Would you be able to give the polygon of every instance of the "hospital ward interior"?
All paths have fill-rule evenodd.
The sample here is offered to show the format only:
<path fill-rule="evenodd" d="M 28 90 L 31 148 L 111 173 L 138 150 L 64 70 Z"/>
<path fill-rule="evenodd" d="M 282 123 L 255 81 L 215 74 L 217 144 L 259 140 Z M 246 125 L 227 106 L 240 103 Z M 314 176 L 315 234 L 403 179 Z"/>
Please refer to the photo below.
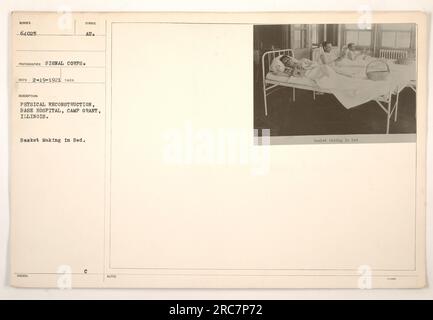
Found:
<path fill-rule="evenodd" d="M 416 24 L 372 24 L 368 25 L 346 24 L 309 25 L 305 24 L 289 24 L 285 25 L 254 25 L 254 129 L 270 129 L 270 136 L 340 135 L 371 134 L 405 134 L 416 133 L 416 83 L 417 78 L 416 49 Z"/>

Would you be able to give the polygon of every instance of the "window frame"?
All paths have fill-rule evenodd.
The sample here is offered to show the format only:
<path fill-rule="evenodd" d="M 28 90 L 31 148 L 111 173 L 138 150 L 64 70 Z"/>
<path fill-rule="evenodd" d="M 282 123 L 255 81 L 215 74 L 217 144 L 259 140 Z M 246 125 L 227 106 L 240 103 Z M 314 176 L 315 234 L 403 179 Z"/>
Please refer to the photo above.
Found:
<path fill-rule="evenodd" d="M 370 44 L 368 45 L 361 45 L 357 43 L 355 44 L 357 48 L 366 49 L 370 49 L 374 47 L 374 31 L 373 27 L 370 29 L 364 29 L 348 27 L 346 23 L 342 25 L 343 39 L 342 44 L 343 46 L 348 44 L 347 37 L 347 32 L 357 32 L 358 34 L 358 41 L 359 39 L 359 33 L 362 32 L 369 32 L 370 34 Z"/>
<path fill-rule="evenodd" d="M 307 49 L 309 45 L 309 25 L 307 24 L 291 24 L 290 27 L 290 47 L 295 50 L 303 49 Z M 296 48 L 295 44 L 295 31 L 300 31 L 300 38 L 301 46 Z"/>
<path fill-rule="evenodd" d="M 411 25 L 409 30 L 405 29 L 387 29 L 383 27 L 387 24 L 379 24 L 378 37 L 378 42 L 377 40 L 378 48 L 381 49 L 387 49 L 406 50 L 410 50 L 412 49 L 414 45 L 413 40 L 413 33 L 415 32 L 414 27 L 411 23 Z M 398 33 L 408 33 L 409 35 L 409 46 L 407 47 L 397 47 L 397 43 Z M 383 39 L 383 34 L 387 32 L 394 33 L 395 33 L 394 40 L 394 46 L 384 46 L 382 45 Z"/>

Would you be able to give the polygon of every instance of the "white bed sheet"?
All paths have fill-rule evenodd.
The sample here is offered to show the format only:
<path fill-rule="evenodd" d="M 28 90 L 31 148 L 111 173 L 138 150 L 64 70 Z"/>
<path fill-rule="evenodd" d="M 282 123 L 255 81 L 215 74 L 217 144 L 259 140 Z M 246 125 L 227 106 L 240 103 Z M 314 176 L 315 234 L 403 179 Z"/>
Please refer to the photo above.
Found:
<path fill-rule="evenodd" d="M 306 86 L 311 86 L 312 88 L 316 88 L 318 87 L 314 80 L 304 77 L 296 77 L 285 75 L 279 74 L 281 75 L 277 75 L 271 72 L 269 72 L 266 77 L 267 80 L 277 81 L 280 82 L 290 84 Z"/>

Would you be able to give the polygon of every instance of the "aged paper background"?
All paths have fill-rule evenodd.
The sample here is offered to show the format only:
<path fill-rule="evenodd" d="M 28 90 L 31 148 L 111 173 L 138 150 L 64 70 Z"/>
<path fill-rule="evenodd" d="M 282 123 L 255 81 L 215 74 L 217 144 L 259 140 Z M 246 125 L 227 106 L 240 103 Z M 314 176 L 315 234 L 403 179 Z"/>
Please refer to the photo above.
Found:
<path fill-rule="evenodd" d="M 370 254 L 368 260 L 374 262 L 374 266 L 383 267 L 387 269 L 412 268 L 416 262 L 409 263 L 407 257 L 414 254 L 413 247 L 408 246 L 413 238 L 413 221 L 406 214 L 414 204 L 414 198 L 406 190 L 413 190 L 414 171 L 406 170 L 410 167 L 415 168 L 414 144 L 390 144 L 386 145 L 306 146 L 296 146 L 291 153 L 280 147 L 272 150 L 271 157 L 271 177 L 267 179 L 253 178 L 238 168 L 224 172 L 215 173 L 216 179 L 216 185 L 223 185 L 223 174 L 227 174 L 232 178 L 238 175 L 240 180 L 246 177 L 255 180 L 236 186 L 224 186 L 223 190 L 227 192 L 221 198 L 233 200 L 226 202 L 236 205 L 236 201 L 245 202 L 242 197 L 234 192 L 244 189 L 250 191 L 251 197 L 257 199 L 256 206 L 252 207 L 250 211 L 240 211 L 247 216 L 223 217 L 218 221 L 212 221 L 213 225 L 209 229 L 201 231 L 208 241 L 214 240 L 210 231 L 215 230 L 215 223 L 221 222 L 220 229 L 226 231 L 227 236 L 214 244 L 216 249 L 227 248 L 227 256 L 217 256 L 210 253 L 203 253 L 197 261 L 191 260 L 198 255 L 187 256 L 183 255 L 167 257 L 167 260 L 160 260 L 161 266 L 165 263 L 175 262 L 176 267 L 195 263 L 204 268 L 216 263 L 225 266 L 232 267 L 231 263 L 245 263 L 245 266 L 257 266 L 263 269 L 266 262 L 275 267 L 274 262 L 282 255 L 272 256 L 275 252 L 267 250 L 279 240 L 294 245 L 282 248 L 291 252 L 299 247 L 297 241 L 303 238 L 305 245 L 311 244 L 315 252 L 325 253 L 322 257 L 301 254 L 298 262 L 302 267 L 306 263 L 316 266 L 322 263 L 330 267 L 341 266 L 338 260 L 338 255 L 333 256 L 332 245 L 337 243 L 339 239 L 347 239 L 345 234 L 338 234 L 338 225 L 343 224 L 349 228 L 344 231 L 350 234 L 359 232 L 358 240 L 347 244 L 347 251 L 351 253 L 353 249 Z M 245 35 L 252 34 L 248 27 L 236 27 L 236 32 L 230 29 L 232 25 L 222 28 L 218 25 L 210 28 L 198 28 L 181 27 L 174 30 L 169 26 L 162 28 L 154 25 L 157 31 L 147 27 L 143 29 L 139 27 L 125 28 L 121 23 L 115 32 L 119 32 L 120 47 L 114 47 L 124 49 L 115 52 L 120 56 L 116 59 L 129 62 L 114 72 L 116 75 L 113 81 L 113 87 L 118 88 L 118 93 L 111 96 L 114 102 L 116 98 L 124 105 L 132 106 L 131 110 L 123 111 L 113 109 L 112 116 L 113 129 L 120 134 L 113 133 L 113 150 L 117 147 L 124 148 L 112 164 L 114 182 L 114 192 L 119 200 L 114 199 L 111 205 L 114 212 L 113 216 L 116 221 L 115 226 L 119 228 L 117 234 L 124 234 L 128 237 L 119 237 L 119 241 L 114 243 L 120 247 L 114 249 L 115 261 L 127 262 L 133 265 L 138 262 L 147 266 L 148 261 L 137 260 L 136 253 L 143 249 L 140 242 L 159 237 L 166 240 L 179 234 L 177 240 L 184 240 L 182 233 L 199 221 L 204 222 L 208 221 L 209 217 L 215 217 L 215 212 L 203 212 L 211 215 L 189 216 L 189 221 L 181 220 L 177 222 L 176 217 L 170 217 L 170 220 L 159 220 L 155 218 L 153 222 L 160 226 L 173 224 L 178 227 L 178 231 L 164 233 L 165 230 L 156 228 L 146 228 L 146 233 L 134 222 L 141 217 L 142 210 L 127 210 L 130 206 L 135 209 L 140 204 L 132 202 L 139 199 L 143 178 L 137 175 L 137 169 L 141 168 L 148 152 L 143 151 L 155 142 L 155 146 L 149 149 L 154 150 L 158 148 L 158 142 L 164 132 L 159 133 L 155 130 L 161 129 L 160 123 L 164 123 L 164 130 L 170 129 L 179 124 L 179 120 L 173 123 L 164 116 L 168 110 L 163 110 L 167 105 L 172 106 L 170 110 L 171 118 L 178 120 L 185 116 L 185 109 L 175 108 L 179 105 L 192 108 L 187 104 L 188 98 L 185 94 L 185 86 L 189 82 L 181 83 L 182 78 L 177 74 L 175 68 L 168 81 L 165 74 L 161 74 L 161 79 L 152 79 L 159 83 L 174 81 L 175 85 L 171 90 L 174 96 L 160 98 L 166 90 L 158 92 L 158 87 L 153 87 L 151 99 L 152 105 L 150 109 L 142 108 L 143 104 L 138 101 L 140 92 L 154 83 L 139 73 L 131 72 L 137 67 L 140 57 L 140 44 L 129 42 L 127 35 L 133 37 L 135 31 L 137 37 L 145 35 L 150 42 L 161 45 L 162 56 L 154 56 L 157 58 L 165 59 L 164 55 L 170 47 L 163 47 L 168 43 L 163 41 L 152 41 L 156 36 L 164 38 L 165 31 L 169 36 L 174 32 L 190 34 L 194 32 L 195 37 L 202 37 L 201 46 L 194 48 L 201 53 L 197 56 L 189 55 L 182 47 L 176 54 L 180 55 L 182 61 L 189 62 L 184 65 L 204 65 L 207 61 L 199 59 L 207 52 L 200 52 L 201 48 L 206 47 L 207 40 L 211 43 L 221 35 L 229 36 L 214 51 L 221 54 L 228 46 L 232 50 L 236 45 L 236 52 L 242 52 L 246 55 L 244 61 L 236 60 L 236 68 L 244 67 L 243 72 L 232 74 L 229 78 L 222 69 L 209 70 L 210 73 L 219 75 L 206 80 L 206 86 L 211 94 L 215 88 L 225 89 L 227 96 L 234 97 L 227 102 L 227 97 L 222 96 L 210 102 L 220 107 L 215 113 L 211 123 L 201 112 L 194 113 L 193 126 L 202 126 L 217 128 L 222 121 L 230 121 L 232 126 L 239 126 L 247 128 L 251 123 L 251 102 L 247 99 L 252 99 L 251 88 L 235 85 L 241 83 L 248 83 L 251 78 L 251 70 L 247 70 L 252 66 L 250 54 L 251 44 L 245 41 Z M 100 245 L 101 240 L 92 223 L 98 221 L 101 208 L 98 204 L 104 198 L 100 191 L 95 184 L 80 188 L 80 174 L 96 181 L 104 176 L 104 171 L 99 164 L 105 160 L 98 157 L 102 152 L 93 145 L 81 151 L 78 159 L 76 155 L 76 150 L 64 150 L 55 156 L 59 164 L 63 158 L 75 159 L 72 170 L 68 163 L 68 168 L 48 166 L 54 176 L 65 175 L 66 190 L 74 186 L 80 191 L 72 193 L 66 192 L 62 195 L 61 201 L 51 200 L 47 203 L 52 207 L 46 212 L 47 216 L 41 221 L 37 219 L 27 222 L 17 222 L 29 226 L 23 231 L 33 240 L 31 244 L 36 248 L 45 248 L 43 252 L 56 252 L 56 258 L 51 261 L 53 255 L 47 255 L 39 270 L 47 268 L 51 270 L 55 267 L 59 257 L 57 254 L 61 254 L 60 259 L 75 263 L 72 269 L 80 269 L 84 265 L 91 270 L 98 269 L 98 265 L 104 260 L 103 254 L 99 257 L 94 255 Z M 50 211 L 63 212 L 62 216 L 72 219 L 63 225 L 65 229 L 53 228 L 53 236 L 58 233 L 61 242 L 46 241 L 46 237 L 40 237 L 37 233 L 37 224 L 42 222 L 43 226 L 51 225 L 53 217 Z M 394 250 L 395 254 L 391 260 L 384 258 L 381 252 L 375 251 L 374 244 L 383 235 L 383 230 L 387 230 L 391 219 L 399 227 L 397 231 L 398 235 L 393 242 L 385 245 L 383 249 L 387 252 Z M 156 174 L 157 178 L 150 184 L 155 187 L 145 191 L 154 191 L 156 196 L 164 197 L 164 191 L 169 187 L 167 206 L 172 210 L 173 203 L 176 203 L 176 197 L 182 196 L 175 191 L 182 190 L 182 183 L 186 184 L 190 189 L 191 185 L 180 175 L 178 181 L 181 185 L 176 189 L 172 189 L 165 182 L 162 186 Z M 47 170 L 36 170 L 42 163 L 46 163 L 44 154 L 38 162 L 38 153 L 32 151 L 32 156 L 38 167 L 32 168 L 31 174 L 40 173 L 39 177 L 35 176 L 40 182 L 37 189 L 29 190 L 30 197 L 37 197 L 39 192 L 44 192 L 42 186 L 52 187 L 53 191 L 59 189 L 58 185 L 54 186 L 51 180 L 47 178 Z M 275 191 L 279 189 L 271 189 L 274 185 L 274 180 L 283 181 L 284 193 L 280 195 L 272 195 L 272 208 L 287 208 L 288 212 L 304 213 L 287 217 L 282 211 L 269 212 L 269 198 L 264 197 L 260 199 L 260 186 Z M 310 234 L 296 228 L 276 234 L 274 220 L 294 218 L 299 223 L 313 227 Z M 359 194 L 363 194 L 374 199 L 379 199 L 374 208 L 353 207 L 353 204 Z M 377 163 L 372 157 L 365 159 L 365 153 L 374 153 L 380 159 L 388 163 L 392 160 L 393 166 L 388 171 L 381 167 L 380 178 L 377 171 L 371 172 Z M 98 123 L 89 123 L 89 132 L 84 134 L 101 143 L 104 139 L 104 128 L 98 128 Z M 221 188 L 216 189 L 212 194 L 200 193 L 200 182 L 204 182 L 199 168 L 193 177 L 197 184 L 197 189 L 191 188 L 191 194 L 198 194 L 214 198 L 214 194 L 221 193 Z M 144 138 L 140 136 L 142 132 L 141 125 L 150 112 L 160 122 L 151 123 L 149 134 Z M 236 257 L 235 249 L 243 250 L 248 249 L 254 249 L 249 256 L 253 259 L 249 261 L 238 261 L 229 258 Z M 253 229 L 245 231 L 247 235 L 251 232 L 245 243 L 238 243 L 238 247 L 232 246 L 239 238 L 239 231 L 248 220 L 248 227 Z M 292 280 L 283 285 L 278 275 L 272 275 L 271 279 L 278 278 L 278 281 L 271 280 L 266 282 L 263 286 L 304 286 L 303 284 L 297 285 Z M 317 249 L 314 244 L 314 238 L 326 231 L 335 238 L 322 237 L 331 243 L 320 243 L 320 249 L 325 248 L 325 251 Z M 16 203 L 17 207 L 23 210 L 36 209 L 39 201 L 29 201 L 25 203 Z M 24 261 L 17 260 L 24 265 L 29 261 L 37 260 L 41 253 L 36 250 L 31 253 L 35 256 L 27 254 Z M 211 282 L 211 286 L 228 286 L 236 280 L 223 280 L 219 277 L 218 281 Z M 367 215 L 364 213 L 376 211 L 378 203 L 384 215 L 380 217 Z M 315 185 L 311 182 L 317 181 L 317 173 L 318 169 L 326 186 Z M 314 217 L 316 221 L 325 222 L 326 227 L 317 223 L 310 224 L 312 219 L 307 214 L 312 212 L 319 215 Z M 253 280 L 242 281 L 233 286 L 256 286 Z M 61 123 L 55 130 L 67 133 L 70 129 L 67 124 Z M 148 172 L 156 173 L 160 163 L 156 160 L 150 168 Z M 323 212 L 323 208 L 332 208 L 336 213 L 330 222 L 329 212 Z M 29 173 L 20 171 L 18 181 L 25 183 L 25 178 Z M 370 176 L 365 176 L 366 172 L 379 179 L 374 181 L 377 185 L 372 186 L 367 182 L 372 180 Z M 303 278 L 300 282 L 310 286 L 322 286 Z M 379 196 L 376 191 L 385 189 L 392 190 L 389 194 Z M 87 276 L 87 280 L 83 280 L 82 276 L 77 276 L 76 282 L 85 284 L 91 277 Z M 78 237 L 74 235 L 68 238 L 71 228 L 79 230 Z M 360 261 L 356 261 L 357 256 L 353 255 L 354 261 L 349 260 L 349 265 L 361 265 Z M 186 98 L 184 102 L 179 102 L 176 94 L 182 93 Z M 293 261 L 278 261 L 282 266 L 293 265 Z M 138 186 L 138 188 L 125 189 L 125 184 L 132 182 L 132 186 Z M 89 260 L 83 263 L 83 252 L 88 252 Z M 265 259 L 256 252 L 257 248 L 262 248 L 260 252 L 268 255 Z M 89 240 L 82 244 L 76 239 L 82 236 Z M 355 284 L 349 280 L 348 284 L 340 283 L 336 286 L 351 286 Z M 364 228 L 368 229 L 369 237 L 362 238 Z M 336 170 L 344 170 L 346 176 L 336 175 Z M 188 244 L 183 244 L 179 241 L 171 242 L 180 247 L 184 245 L 188 248 Z M 156 65 L 140 65 L 141 71 Z M 334 198 L 337 194 L 340 200 L 335 208 L 331 207 L 336 204 Z M 367 161 L 359 161 L 354 171 L 353 159 Z M 352 217 L 347 217 L 347 207 L 351 209 Z M 160 258 L 157 251 L 146 251 L 143 253 L 150 254 L 155 253 Z M 123 253 L 121 249 L 128 245 L 130 249 Z M 23 191 L 24 185 L 16 184 L 18 189 Z M 376 221 L 374 229 L 370 229 L 372 220 Z M 162 230 L 162 233 L 151 235 L 156 230 Z M 288 17 L 280 14 L 278 19 L 285 19 Z M 179 66 L 181 76 L 185 74 L 184 70 Z M 186 123 L 192 117 L 186 117 L 182 123 Z M 422 257 L 418 255 L 419 263 L 423 264 Z M 125 120 L 130 124 L 127 129 L 124 125 Z M 347 188 L 348 181 L 352 181 L 351 188 Z M 79 218 L 87 219 L 88 223 L 83 223 Z M 359 217 L 355 224 L 352 216 Z M 131 213 L 129 217 L 124 215 L 125 211 Z M 168 171 L 166 166 L 158 170 Z M 178 285 L 185 286 L 185 282 L 181 281 Z M 257 237 L 257 232 L 262 232 L 261 237 Z M 82 170 L 83 166 L 93 170 Z M 400 199 L 398 203 L 392 201 L 396 198 Z M 125 278 L 123 283 L 131 285 Z M 180 172 L 175 170 L 169 176 Z M 259 215 L 266 210 L 266 216 Z M 377 231 L 377 235 L 373 236 L 372 231 Z M 34 243 L 35 239 L 39 239 L 40 243 Z M 421 131 L 424 124 L 420 121 Z M 82 217 L 78 217 L 79 213 L 84 213 Z M 329 286 L 325 280 L 323 286 Z M 126 202 L 124 197 L 131 197 Z M 158 280 L 159 285 L 165 280 Z M 84 216 L 85 212 L 93 214 Z M 365 184 L 370 186 L 366 191 Z M 76 207 L 67 204 L 75 203 Z M 278 239 L 272 237 L 285 236 Z M 73 250 L 65 250 L 65 248 L 73 248 Z M 310 261 L 314 257 L 318 261 Z M 290 22 L 295 18 L 291 15 Z M 361 205 L 367 205 L 359 200 Z M 192 253 L 187 250 L 182 253 Z M 342 264 L 347 263 L 343 258 Z M 128 148 L 128 144 L 135 148 Z M 137 150 L 136 146 L 143 147 Z M 276 177 L 271 178 L 274 172 Z M 402 188 L 397 190 L 396 185 Z M 217 182 L 220 177 L 222 182 Z M 233 61 L 229 59 L 223 62 Z M 39 281 L 35 279 L 37 286 Z M 288 168 L 292 171 L 283 170 Z M 103 144 L 98 146 L 104 148 Z M 421 231 L 423 229 L 421 220 Z M 119 82 L 114 84 L 114 80 Z M 19 147 L 16 152 L 20 152 Z M 76 201 L 78 196 L 80 201 Z M 30 237 L 34 233 L 34 238 Z M 302 261 L 304 257 L 307 261 Z M 231 223 L 227 224 L 228 219 Z M 210 105 L 209 101 L 206 105 Z"/>

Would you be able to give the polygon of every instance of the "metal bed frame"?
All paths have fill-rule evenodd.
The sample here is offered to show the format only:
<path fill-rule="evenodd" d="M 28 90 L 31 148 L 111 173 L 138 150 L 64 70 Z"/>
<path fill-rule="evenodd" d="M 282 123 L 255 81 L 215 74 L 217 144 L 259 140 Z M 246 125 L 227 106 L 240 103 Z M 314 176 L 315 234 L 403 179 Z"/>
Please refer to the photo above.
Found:
<path fill-rule="evenodd" d="M 313 92 L 313 100 L 315 100 L 316 93 L 332 93 L 328 90 L 322 89 L 318 86 L 311 86 L 299 84 L 288 83 L 267 79 L 266 76 L 269 71 L 272 60 L 281 55 L 287 55 L 294 57 L 294 49 L 285 49 L 281 50 L 267 51 L 262 56 L 262 77 L 264 101 L 264 105 L 265 117 L 268 113 L 267 96 L 276 91 L 277 90 L 271 90 L 279 86 L 292 88 L 293 101 L 295 101 L 296 95 L 295 90 L 298 89 L 308 90 Z M 386 114 L 387 115 L 386 134 L 389 134 L 390 120 L 394 114 L 394 122 L 398 121 L 397 120 L 398 106 L 399 94 L 404 87 L 397 87 L 385 94 L 381 95 L 373 99 Z M 392 95 L 396 95 L 395 103 L 392 103 Z"/>

